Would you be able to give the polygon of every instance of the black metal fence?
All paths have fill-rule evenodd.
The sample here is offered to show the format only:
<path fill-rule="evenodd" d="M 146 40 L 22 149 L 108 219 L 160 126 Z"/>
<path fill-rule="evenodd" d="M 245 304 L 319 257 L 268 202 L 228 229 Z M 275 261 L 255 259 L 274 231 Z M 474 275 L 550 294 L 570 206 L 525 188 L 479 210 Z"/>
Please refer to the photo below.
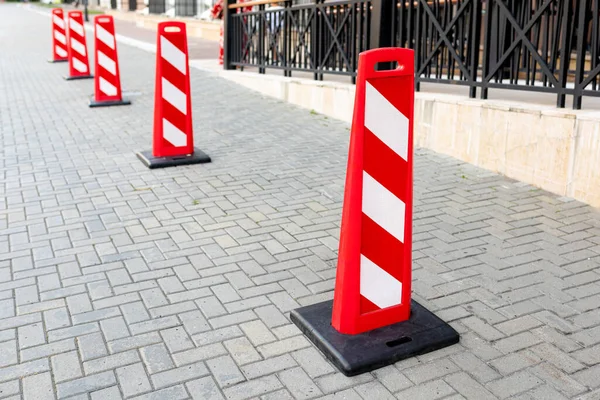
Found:
<path fill-rule="evenodd" d="M 374 47 L 396 46 L 414 49 L 417 89 L 422 82 L 432 82 L 469 86 L 471 97 L 475 97 L 478 89 L 482 98 L 487 98 L 489 88 L 500 88 L 555 93 L 558 107 L 564 107 L 567 94 L 573 96 L 573 108 L 580 109 L 583 96 L 600 96 L 600 0 L 339 0 L 299 4 L 289 0 L 270 4 L 258 0 L 251 10 L 229 0 L 230 7 L 226 19 L 226 53 L 225 68 L 256 67 L 263 74 L 267 68 L 279 69 L 288 77 L 295 71 L 313 72 L 315 79 L 322 79 L 324 74 L 340 74 L 355 79 L 358 53 Z"/>
<path fill-rule="evenodd" d="M 148 0 L 148 12 L 151 14 L 164 14 L 172 16 L 189 17 L 199 17 L 203 15 L 212 8 L 216 0 Z"/>

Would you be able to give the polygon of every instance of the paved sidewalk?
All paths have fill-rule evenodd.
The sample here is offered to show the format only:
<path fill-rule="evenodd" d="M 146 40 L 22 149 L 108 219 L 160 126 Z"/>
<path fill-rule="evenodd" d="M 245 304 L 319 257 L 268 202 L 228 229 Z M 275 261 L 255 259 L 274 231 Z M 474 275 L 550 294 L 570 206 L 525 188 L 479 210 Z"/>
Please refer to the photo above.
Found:
<path fill-rule="evenodd" d="M 0 304 L 0 399 L 278 399 L 563 399 L 600 400 L 600 213 L 589 207 L 424 150 L 417 150 L 415 176 L 414 297 L 461 332 L 461 344 L 350 379 L 337 372 L 289 321 L 290 309 L 332 298 L 349 129 L 348 125 L 264 97 L 203 72 L 191 70 L 195 144 L 213 158 L 212 164 L 148 171 L 133 153 L 151 146 L 155 55 L 120 44 L 119 51 L 124 89 L 135 94 L 129 107 L 88 109 L 87 98 L 93 91 L 93 80 L 65 82 L 66 65 L 45 63 L 50 53 L 49 18 L 3 2 L 0 6 Z"/>

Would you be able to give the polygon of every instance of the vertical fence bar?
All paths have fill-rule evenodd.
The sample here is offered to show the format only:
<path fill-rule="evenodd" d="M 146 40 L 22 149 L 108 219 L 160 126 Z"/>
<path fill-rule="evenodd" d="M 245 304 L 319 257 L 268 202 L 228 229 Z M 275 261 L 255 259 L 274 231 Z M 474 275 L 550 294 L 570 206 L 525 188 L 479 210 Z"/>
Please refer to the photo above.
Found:
<path fill-rule="evenodd" d="M 394 44 L 392 27 L 394 14 L 392 11 L 396 6 L 396 0 L 372 0 L 371 24 L 370 41 L 370 48 L 374 49 L 375 48 L 390 47 Z M 377 69 L 390 69 L 390 64 L 388 63 L 380 63 Z"/>
<path fill-rule="evenodd" d="M 223 5 L 224 7 L 223 11 L 223 15 L 224 31 L 223 30 L 224 38 L 224 69 L 228 70 L 236 68 L 231 64 L 232 60 L 234 45 L 233 46 L 235 36 L 233 20 L 233 14 L 237 12 L 237 9 L 230 9 L 229 6 L 235 4 L 237 0 L 226 0 Z"/>
<path fill-rule="evenodd" d="M 588 0 L 581 0 L 576 2 L 576 7 L 574 11 L 577 16 L 577 33 L 576 56 L 576 65 L 573 101 L 573 109 L 581 109 L 582 102 L 584 74 L 585 68 L 587 33 L 587 20 L 586 15 L 588 7 Z M 564 98 L 561 106 L 560 104 L 559 107 L 564 107 Z"/>
<path fill-rule="evenodd" d="M 471 32 L 467 39 L 471 41 L 470 72 L 469 82 L 471 83 L 469 91 L 469 98 L 476 98 L 477 83 L 479 62 L 481 33 L 482 7 L 482 2 L 478 0 L 472 0 Z"/>

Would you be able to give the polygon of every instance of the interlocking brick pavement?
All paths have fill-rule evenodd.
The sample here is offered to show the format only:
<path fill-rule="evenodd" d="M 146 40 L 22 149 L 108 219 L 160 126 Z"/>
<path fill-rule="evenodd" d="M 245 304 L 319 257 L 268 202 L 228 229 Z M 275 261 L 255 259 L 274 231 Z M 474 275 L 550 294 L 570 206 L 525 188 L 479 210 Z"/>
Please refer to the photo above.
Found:
<path fill-rule="evenodd" d="M 460 344 L 352 378 L 339 374 L 289 320 L 290 309 L 332 298 L 348 141 L 348 125 L 256 94 L 197 70 L 191 72 L 196 145 L 212 156 L 212 164 L 150 171 L 137 160 L 134 151 L 151 148 L 155 55 L 123 45 L 119 47 L 124 90 L 132 94 L 133 106 L 89 110 L 86 98 L 92 94 L 92 81 L 64 82 L 65 64 L 46 64 L 49 53 L 49 19 L 24 8 L 0 3 L 0 286 L 0 399 L 393 399 L 600 399 L 600 213 L 587 206 L 419 148 L 415 160 L 414 297 L 462 333 Z"/>

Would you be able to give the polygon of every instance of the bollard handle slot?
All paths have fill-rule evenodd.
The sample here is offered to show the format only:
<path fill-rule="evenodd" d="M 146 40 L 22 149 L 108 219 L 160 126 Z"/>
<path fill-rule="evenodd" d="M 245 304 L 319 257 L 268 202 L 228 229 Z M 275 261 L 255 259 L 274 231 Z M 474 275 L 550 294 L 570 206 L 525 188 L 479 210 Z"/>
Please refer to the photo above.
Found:
<path fill-rule="evenodd" d="M 179 33 L 185 33 L 186 27 L 186 26 L 185 22 L 171 21 L 167 21 L 165 22 L 159 22 L 157 31 L 158 29 L 159 34 L 166 33 L 176 34 Z"/>
<path fill-rule="evenodd" d="M 391 71 L 395 70 L 402 71 L 405 69 L 405 65 L 402 62 L 398 61 L 389 61 L 387 62 L 379 62 L 374 64 L 374 68 L 375 72 L 384 71 Z"/>
<path fill-rule="evenodd" d="M 366 78 L 410 76 L 414 74 L 414 52 L 412 49 L 400 48 L 380 48 L 376 49 L 370 50 L 361 53 L 359 60 L 359 70 L 364 74 Z M 391 67 L 387 66 L 382 71 L 376 68 L 381 64 L 391 64 Z"/>
<path fill-rule="evenodd" d="M 110 18 L 106 17 L 100 17 L 99 19 L 98 17 L 98 22 L 101 23 L 106 23 L 110 22 Z"/>

